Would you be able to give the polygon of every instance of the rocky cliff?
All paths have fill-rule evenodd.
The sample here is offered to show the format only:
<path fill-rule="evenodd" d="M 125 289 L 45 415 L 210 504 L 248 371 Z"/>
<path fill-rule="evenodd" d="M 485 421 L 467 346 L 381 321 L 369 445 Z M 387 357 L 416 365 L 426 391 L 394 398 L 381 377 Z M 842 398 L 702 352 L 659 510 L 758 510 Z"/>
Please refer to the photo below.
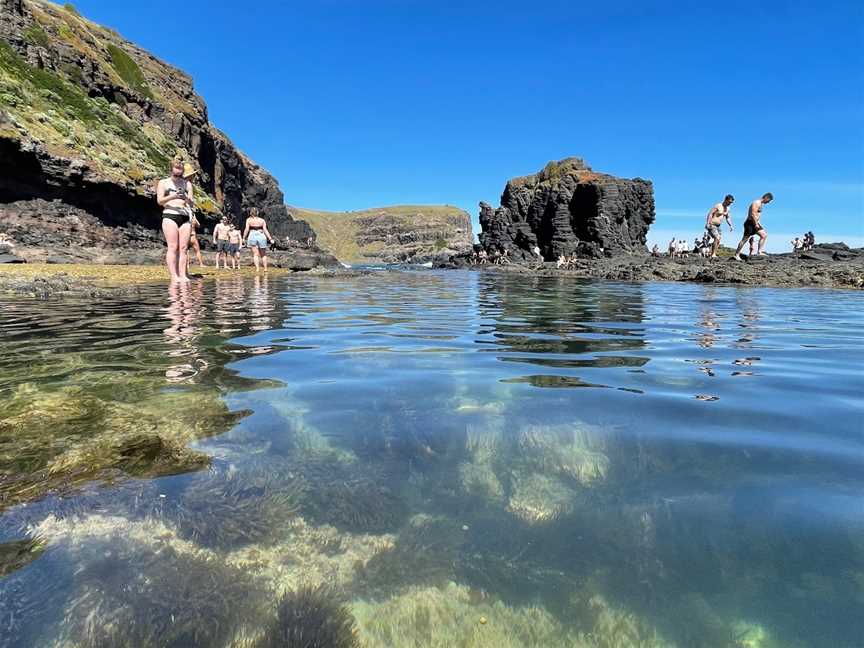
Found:
<path fill-rule="evenodd" d="M 470 250 L 473 238 L 470 216 L 463 210 L 449 206 L 428 206 L 394 206 L 347 212 L 328 212 L 289 207 L 289 212 L 311 224 L 318 234 L 320 244 L 340 259 L 357 262 L 423 262 L 444 258 Z"/>
<path fill-rule="evenodd" d="M 154 199 L 155 181 L 166 174 L 169 162 L 178 152 L 200 170 L 195 194 L 205 229 L 209 229 L 222 213 L 241 224 L 244 212 L 253 205 L 261 209 L 275 237 L 307 240 L 316 236 L 308 224 L 292 219 L 284 205 L 283 195 L 273 177 L 238 150 L 225 135 L 209 123 L 206 104 L 194 91 L 190 77 L 107 29 L 80 16 L 71 4 L 61 6 L 42 0 L 0 0 L 0 231 L 14 238 L 15 226 L 28 219 L 29 243 L 21 241 L 16 249 L 25 255 L 28 245 L 52 250 L 52 242 L 69 235 L 78 242 L 83 221 L 88 229 L 88 244 L 105 250 L 94 252 L 94 260 L 123 261 L 122 250 L 159 245 L 159 212 Z M 50 240 L 32 240 L 42 227 L 50 233 Z M 321 261 L 336 261 L 321 255 Z"/>
<path fill-rule="evenodd" d="M 562 254 L 588 257 L 617 255 L 623 253 L 644 253 L 646 237 L 649 227 L 655 220 L 652 182 L 637 178 L 630 180 L 595 172 L 580 158 L 568 158 L 557 162 L 551 162 L 539 173 L 510 180 L 505 187 L 499 208 L 494 209 L 486 203 L 480 203 L 481 243 L 488 252 L 507 250 L 510 258 L 517 261 L 538 259 L 531 251 L 536 244 L 545 260 L 555 260 Z"/>

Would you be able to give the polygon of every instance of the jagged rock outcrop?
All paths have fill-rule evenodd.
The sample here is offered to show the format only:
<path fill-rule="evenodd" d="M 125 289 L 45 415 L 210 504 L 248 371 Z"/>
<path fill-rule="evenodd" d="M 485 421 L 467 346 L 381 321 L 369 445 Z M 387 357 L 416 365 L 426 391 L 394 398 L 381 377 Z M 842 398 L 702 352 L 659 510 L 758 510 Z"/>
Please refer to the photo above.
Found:
<path fill-rule="evenodd" d="M 473 239 L 470 215 L 459 208 L 445 205 L 416 206 L 408 205 L 376 208 L 349 212 L 326 212 L 290 207 L 289 212 L 312 224 L 318 234 L 320 244 L 344 261 L 396 263 L 401 262 L 420 263 L 442 259 L 470 251 Z"/>
<path fill-rule="evenodd" d="M 170 159 L 179 152 L 200 170 L 196 187 L 196 201 L 206 230 L 224 213 L 241 225 L 248 207 L 258 206 L 276 239 L 314 240 L 316 234 L 307 223 L 293 219 L 285 208 L 283 195 L 274 177 L 241 153 L 225 135 L 209 123 L 206 104 L 194 91 L 189 75 L 163 62 L 112 31 L 83 18 L 71 5 L 60 6 L 43 0 L 0 0 L 0 199 L 7 221 L 19 204 L 29 212 L 42 201 L 61 202 L 73 213 L 80 209 L 104 226 L 132 230 L 138 227 L 157 232 L 161 222 L 154 197 L 155 181 L 166 174 Z M 336 262 L 327 255 L 321 255 L 322 262 Z"/>
<path fill-rule="evenodd" d="M 486 203 L 480 203 L 481 243 L 488 253 L 507 251 L 509 258 L 518 261 L 537 261 L 537 256 L 531 251 L 536 245 L 545 260 L 555 260 L 560 254 L 590 257 L 615 255 L 623 253 L 644 253 L 647 232 L 655 217 L 652 182 L 638 178 L 629 180 L 595 172 L 580 158 L 568 158 L 557 162 L 551 162 L 539 173 L 510 180 L 503 191 L 500 208 L 494 209 Z"/>

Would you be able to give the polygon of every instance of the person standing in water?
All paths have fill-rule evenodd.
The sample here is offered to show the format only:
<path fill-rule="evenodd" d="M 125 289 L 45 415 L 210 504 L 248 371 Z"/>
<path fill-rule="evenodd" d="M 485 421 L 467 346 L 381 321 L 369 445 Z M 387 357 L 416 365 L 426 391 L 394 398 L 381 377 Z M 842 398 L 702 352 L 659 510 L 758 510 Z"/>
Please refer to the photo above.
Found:
<path fill-rule="evenodd" d="M 736 250 L 734 257 L 737 260 L 741 261 L 740 252 L 744 245 L 749 241 L 751 242 L 751 256 L 753 252 L 752 238 L 758 234 L 759 239 L 758 250 L 758 255 L 765 255 L 764 249 L 767 238 L 767 233 L 761 223 L 761 214 L 763 206 L 769 204 L 773 199 L 773 195 L 769 192 L 764 194 L 761 198 L 753 201 L 749 207 L 747 220 L 745 221 L 743 231 L 743 236 Z"/>
<path fill-rule="evenodd" d="M 721 230 L 722 221 L 725 219 L 728 225 L 730 232 L 733 231 L 733 227 L 729 208 L 734 201 L 734 197 L 730 194 L 727 194 L 723 201 L 713 206 L 707 215 L 705 228 L 712 239 L 710 258 L 716 258 L 718 250 L 720 246 L 722 237 Z"/>
<path fill-rule="evenodd" d="M 191 229 L 190 220 L 190 211 L 192 204 L 192 184 L 183 177 L 184 167 L 182 160 L 176 159 L 171 162 L 171 175 L 157 182 L 157 203 L 163 209 L 162 218 L 162 230 L 167 244 L 166 263 L 172 283 L 185 283 L 189 281 L 187 274 L 187 251 Z"/>
<path fill-rule="evenodd" d="M 219 261 L 221 256 L 223 263 L 223 269 L 227 269 L 229 241 L 229 228 L 227 216 L 223 216 L 219 224 L 216 225 L 213 232 L 213 243 L 217 250 L 216 259 L 216 268 L 219 269 Z"/>
<path fill-rule="evenodd" d="M 253 255 L 253 261 L 257 273 L 259 270 L 259 263 L 263 263 L 263 268 L 266 272 L 268 268 L 267 250 L 268 244 L 273 244 L 273 239 L 268 230 L 265 220 L 259 216 L 258 209 L 253 206 L 249 211 L 249 215 L 246 222 L 243 238 L 246 242 L 247 247 L 251 248 Z"/>
<path fill-rule="evenodd" d="M 229 229 L 229 239 L 228 253 L 231 259 L 232 269 L 240 269 L 240 258 L 241 234 L 238 228 L 232 223 Z"/>
<path fill-rule="evenodd" d="M 190 202 L 187 211 L 189 212 L 190 224 L 189 246 L 194 252 L 200 267 L 206 267 L 202 257 L 200 245 L 197 236 L 197 230 L 200 224 L 195 215 L 194 210 L 194 202 Z M 191 164 L 185 162 L 184 167 L 183 178 L 191 184 L 193 179 L 197 172 Z M 187 265 L 190 265 L 192 260 L 187 250 Z M 190 194 L 190 200 L 194 195 L 194 185 Z"/>

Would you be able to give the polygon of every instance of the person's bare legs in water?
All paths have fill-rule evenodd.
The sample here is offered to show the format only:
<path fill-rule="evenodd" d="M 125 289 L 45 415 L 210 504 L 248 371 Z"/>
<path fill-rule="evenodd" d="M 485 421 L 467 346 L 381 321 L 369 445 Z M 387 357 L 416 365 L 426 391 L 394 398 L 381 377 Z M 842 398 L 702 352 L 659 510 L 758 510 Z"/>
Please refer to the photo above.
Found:
<path fill-rule="evenodd" d="M 166 263 L 172 283 L 179 283 L 180 279 L 177 270 L 177 261 L 179 254 L 179 229 L 176 223 L 168 219 L 162 219 L 162 230 L 167 244 L 166 259 Z"/>
<path fill-rule="evenodd" d="M 184 283 L 189 281 L 187 274 L 187 250 L 189 243 L 190 226 L 188 222 L 179 227 L 172 221 L 168 219 L 163 219 L 162 228 L 167 244 L 166 262 L 172 282 Z"/>
<path fill-rule="evenodd" d="M 188 250 L 191 227 L 188 221 L 178 228 L 178 243 L 179 253 L 177 261 L 178 276 L 180 283 L 189 281 L 187 274 L 188 260 Z"/>

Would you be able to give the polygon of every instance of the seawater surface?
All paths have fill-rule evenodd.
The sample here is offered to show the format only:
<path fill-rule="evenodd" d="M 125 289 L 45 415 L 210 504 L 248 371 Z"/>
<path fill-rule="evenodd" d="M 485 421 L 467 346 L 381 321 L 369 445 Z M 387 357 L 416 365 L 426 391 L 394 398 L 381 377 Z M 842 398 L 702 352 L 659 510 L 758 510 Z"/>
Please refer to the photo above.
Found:
<path fill-rule="evenodd" d="M 4 297 L 0 314 L 0 646 L 248 646 L 307 645 L 387 647 L 858 647 L 864 645 L 864 294 L 839 291 L 758 289 L 665 283 L 619 284 L 470 272 L 382 272 L 347 278 L 229 276 L 180 290 L 154 286 L 133 297 L 39 301 Z"/>

